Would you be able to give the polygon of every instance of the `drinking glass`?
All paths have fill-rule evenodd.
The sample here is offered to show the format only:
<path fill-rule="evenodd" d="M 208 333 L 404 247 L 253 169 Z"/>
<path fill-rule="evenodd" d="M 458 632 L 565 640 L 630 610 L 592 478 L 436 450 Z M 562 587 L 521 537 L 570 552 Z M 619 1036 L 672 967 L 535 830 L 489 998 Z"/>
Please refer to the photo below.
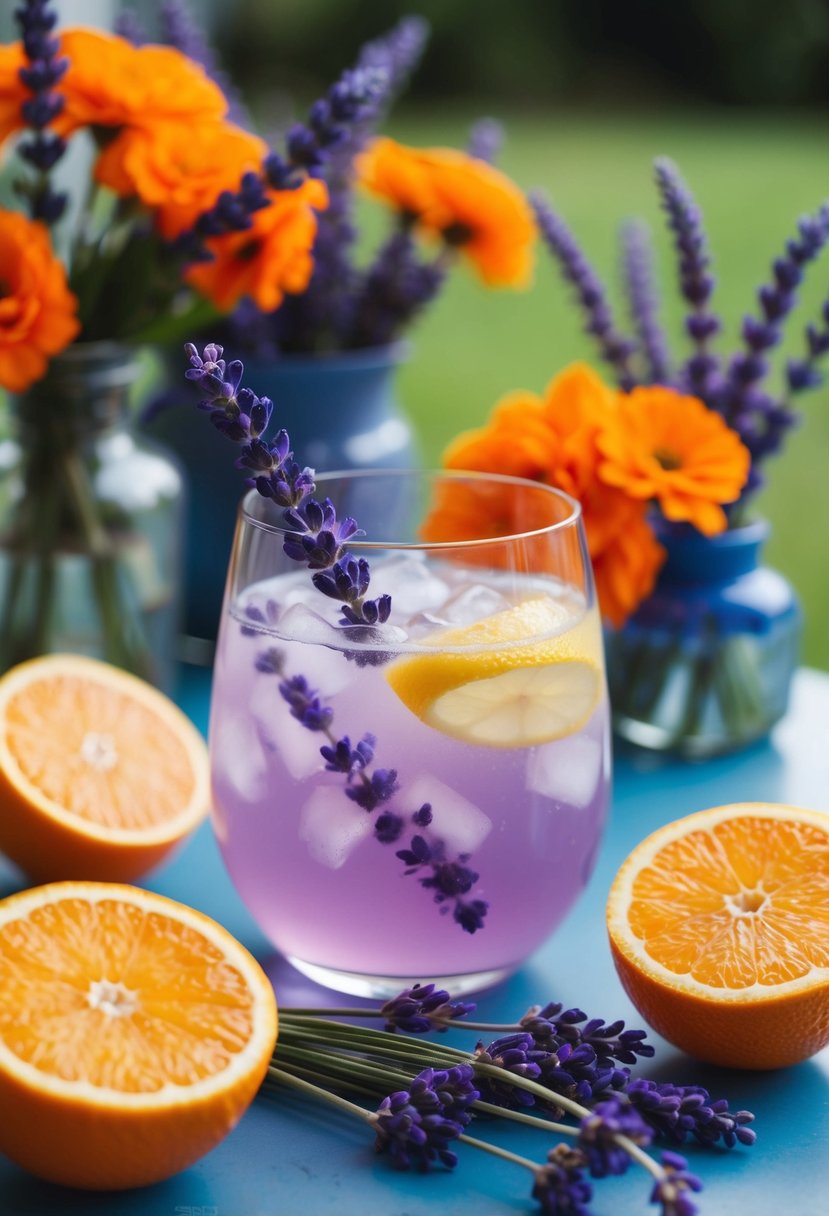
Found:
<path fill-rule="evenodd" d="M 374 626 L 342 624 L 342 604 L 319 591 L 308 568 L 286 557 L 279 510 L 252 491 L 241 504 L 217 648 L 210 728 L 215 830 L 230 875 L 255 919 L 283 955 L 304 974 L 337 990 L 379 998 L 416 981 L 437 981 L 457 994 L 485 987 L 512 972 L 557 927 L 588 881 L 604 825 L 610 776 L 608 711 L 600 624 L 579 506 L 565 494 L 534 482 L 487 474 L 379 470 L 319 475 L 316 497 L 331 497 L 340 519 L 353 515 L 364 532 L 347 543 L 348 554 L 370 564 L 369 598 L 391 595 L 391 614 Z"/>

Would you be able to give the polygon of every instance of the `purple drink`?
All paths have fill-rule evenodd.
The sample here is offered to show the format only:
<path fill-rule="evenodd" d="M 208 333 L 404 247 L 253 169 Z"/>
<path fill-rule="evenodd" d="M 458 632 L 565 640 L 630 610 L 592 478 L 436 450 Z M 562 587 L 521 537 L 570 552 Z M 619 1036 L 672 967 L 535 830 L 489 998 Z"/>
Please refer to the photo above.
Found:
<path fill-rule="evenodd" d="M 342 990 L 380 996 L 415 980 L 445 980 L 455 993 L 483 986 L 516 968 L 558 926 L 589 878 L 606 815 L 610 767 L 608 720 L 599 623 L 588 572 L 573 579 L 573 548 L 561 546 L 561 527 L 579 524 L 566 499 L 571 517 L 556 525 L 558 562 L 545 564 L 544 573 L 465 564 L 452 552 L 381 548 L 372 557 L 372 587 L 393 595 L 390 622 L 373 631 L 338 628 L 338 606 L 317 593 L 306 570 L 265 560 L 264 551 L 279 535 L 246 517 L 241 526 L 217 652 L 210 735 L 216 831 L 231 876 L 254 917 L 279 949 L 305 973 Z M 284 688 L 299 676 L 306 697 L 316 695 L 315 730 L 293 713 Z M 348 736 L 351 761 L 335 745 Z"/>

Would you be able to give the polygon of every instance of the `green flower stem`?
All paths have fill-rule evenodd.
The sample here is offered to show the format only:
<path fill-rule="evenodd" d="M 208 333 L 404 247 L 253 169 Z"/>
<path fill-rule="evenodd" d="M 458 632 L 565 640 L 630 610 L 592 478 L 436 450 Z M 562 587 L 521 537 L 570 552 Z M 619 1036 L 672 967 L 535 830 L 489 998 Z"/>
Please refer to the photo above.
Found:
<path fill-rule="evenodd" d="M 362 1027 L 348 1026 L 323 1018 L 308 1017 L 302 1026 L 290 1025 L 287 1018 L 282 1019 L 282 1037 L 298 1034 L 325 1043 L 336 1041 L 347 1043 L 361 1049 L 371 1050 L 375 1047 L 393 1051 L 402 1057 L 407 1055 L 422 1058 L 425 1041 L 416 1038 Z M 467 1052 L 439 1043 L 428 1041 L 430 1052 L 454 1063 L 468 1062 L 469 1056 Z"/>
<path fill-rule="evenodd" d="M 492 1143 L 469 1136 L 464 1133 L 457 1137 L 459 1141 L 488 1152 L 493 1155 L 529 1170 L 534 1174 L 538 1171 L 540 1164 Z M 566 1129 L 572 1134 L 574 1129 Z"/>
<path fill-rule="evenodd" d="M 356 1104 L 319 1086 L 278 1068 L 270 1067 L 269 1072 L 269 1077 L 291 1087 L 328 1102 L 350 1114 L 357 1116 L 366 1122 L 373 1122 L 373 1114 Z"/>
<path fill-rule="evenodd" d="M 498 1032 L 502 1033 L 519 1032 L 523 1029 L 520 1024 L 514 1023 L 509 1024 L 478 1022 L 472 1022 L 463 1017 L 463 1020 L 448 1019 L 435 1029 L 442 1029 L 450 1026 L 454 1029 L 484 1032 Z M 385 1017 L 382 1010 L 370 1010 L 351 1008 L 332 1008 L 325 1011 L 328 1017 L 371 1018 Z M 314 1016 L 314 1008 L 293 1008 L 279 1010 L 283 1021 L 293 1021 L 310 1017 L 316 1022 L 320 1020 Z"/>

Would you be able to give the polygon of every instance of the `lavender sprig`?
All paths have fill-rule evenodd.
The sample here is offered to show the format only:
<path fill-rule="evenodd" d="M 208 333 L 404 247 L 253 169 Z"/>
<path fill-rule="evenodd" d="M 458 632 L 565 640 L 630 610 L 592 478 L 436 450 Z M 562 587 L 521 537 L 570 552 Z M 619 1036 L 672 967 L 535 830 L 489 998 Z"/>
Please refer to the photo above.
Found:
<path fill-rule="evenodd" d="M 65 140 L 47 129 L 64 108 L 64 97 L 55 89 L 68 69 L 68 60 L 59 55 L 60 43 L 52 34 L 59 18 L 47 0 L 24 0 L 14 14 L 20 29 L 27 64 L 20 69 L 20 79 L 31 95 L 22 104 L 22 118 L 34 133 L 18 145 L 18 152 L 38 173 L 37 183 L 24 187 L 32 217 L 50 225 L 58 221 L 66 209 L 68 198 L 67 193 L 54 190 L 48 175 L 67 150 Z"/>
<path fill-rule="evenodd" d="M 427 984 L 405 990 L 381 1008 L 372 1010 L 284 1009 L 277 1063 L 270 1071 L 271 1082 L 292 1085 L 355 1114 L 379 1132 L 376 1146 L 399 1168 L 429 1169 L 436 1164 L 455 1169 L 460 1145 L 485 1151 L 532 1173 L 532 1196 L 550 1216 L 590 1216 L 591 1185 L 588 1176 L 599 1180 L 625 1173 L 633 1162 L 644 1168 L 653 1180 L 649 1198 L 663 1216 L 696 1216 L 695 1197 L 703 1187 L 683 1156 L 669 1149 L 656 1161 L 647 1150 L 666 1129 L 652 1124 L 626 1091 L 598 1094 L 581 1101 L 555 1094 L 532 1068 L 519 1069 L 514 1061 L 486 1058 L 431 1041 L 421 1047 L 416 1039 L 401 1036 L 396 1025 L 391 1033 L 329 1021 L 332 1016 L 383 1016 L 386 1008 L 404 1011 L 413 1002 L 416 1023 L 421 1005 L 449 997 Z M 557 1144 L 541 1165 L 491 1141 L 474 1138 L 467 1129 L 477 1113 L 504 1118 L 570 1138 L 572 1144 Z M 524 1105 L 516 1102 L 516 1109 L 493 1106 L 487 1095 L 502 1088 L 520 1089 L 537 1100 L 537 1106 L 569 1119 L 566 1124 L 528 1113 Z M 743 1134 L 700 1139 L 703 1146 L 753 1144 L 749 1111 L 733 1117 Z M 377 1109 L 367 1109 L 341 1096 L 350 1091 L 368 1098 L 386 1093 Z M 445 1026 L 462 1029 L 468 1024 L 451 1016 Z M 714 1104 L 727 1112 L 728 1102 Z M 594 1019 L 601 1026 L 619 1026 Z M 398 1087 L 388 1094 L 390 1080 Z M 412 1069 L 421 1069 L 411 1081 Z"/>
<path fill-rule="evenodd" d="M 819 387 L 826 378 L 817 365 L 829 352 L 829 298 L 824 303 L 822 311 L 822 325 L 808 324 L 805 333 L 807 353 L 803 358 L 789 361 L 786 368 L 786 377 L 789 393 L 794 394 L 812 388 Z"/>
<path fill-rule="evenodd" d="M 605 288 L 568 227 L 540 192 L 532 192 L 530 199 L 543 240 L 558 263 L 564 277 L 572 286 L 586 318 L 585 331 L 597 338 L 603 358 L 615 369 L 619 385 L 626 390 L 632 388 L 637 381 L 630 359 L 637 345 L 615 328 Z"/>
<path fill-rule="evenodd" d="M 684 366 L 683 379 L 691 392 L 707 400 L 719 368 L 719 360 L 710 352 L 709 342 L 721 329 L 720 319 L 708 308 L 716 282 L 710 271 L 711 257 L 699 207 L 682 179 L 676 166 L 667 158 L 659 158 L 655 163 L 655 174 L 662 205 L 667 215 L 678 258 L 680 291 L 692 310 L 685 320 L 686 330 L 696 349 Z"/>
<path fill-rule="evenodd" d="M 374 839 L 385 846 L 398 842 L 407 824 L 414 829 L 409 845 L 397 851 L 396 856 L 405 863 L 404 877 L 415 875 L 422 888 L 430 893 L 442 913 L 451 909 L 453 921 L 466 932 L 474 933 L 483 927 L 488 907 L 486 900 L 466 898 L 480 876 L 468 865 L 469 853 L 447 858 L 445 842 L 432 832 L 429 840 L 423 833 L 432 825 L 434 817 L 431 805 L 426 803 L 407 815 L 387 806 L 401 789 L 395 768 L 372 767 L 378 739 L 368 732 L 355 745 L 347 734 L 339 738 L 334 730 L 334 713 L 303 675 L 286 676 L 281 653 L 270 648 L 257 656 L 256 667 L 261 674 L 274 674 L 280 677 L 278 689 L 292 716 L 308 730 L 324 734 L 329 742 L 319 748 L 327 771 L 345 776 L 344 793 L 349 800 L 371 815 L 380 810 L 374 821 Z M 441 1000 L 435 1006 L 427 993 L 423 998 L 433 1016 L 445 1016 L 445 993 L 437 993 Z M 425 1012 L 416 1017 L 412 1009 L 410 1028 L 426 1021 Z M 411 1008 L 412 994 L 402 993 L 404 1008 Z M 459 1007 L 451 1016 L 462 1017 L 466 1008 Z"/>
<path fill-rule="evenodd" d="M 780 448 L 786 431 L 794 425 L 796 417 L 786 403 L 776 401 L 760 388 L 770 369 L 767 353 L 779 343 L 785 321 L 797 303 L 797 290 L 803 279 L 805 267 L 817 257 L 829 238 L 829 206 L 825 205 L 814 215 L 799 219 L 797 235 L 787 242 L 784 253 L 773 262 L 771 279 L 757 291 L 760 316 L 746 315 L 742 327 L 743 350 L 731 360 L 721 392 L 720 408 L 729 424 L 737 431 L 752 455 L 752 490 L 760 484 L 756 465 Z M 799 378 L 796 372 L 794 379 L 802 388 L 810 387 L 811 374 Z M 816 347 L 821 347 L 821 338 L 817 335 Z"/>
<path fill-rule="evenodd" d="M 587 1206 L 593 1195 L 592 1187 L 585 1177 L 586 1157 L 580 1149 L 562 1143 L 555 1146 L 548 1154 L 547 1163 L 536 1170 L 531 1196 L 539 1202 L 542 1212 L 550 1216 L 591 1216 Z"/>
<path fill-rule="evenodd" d="M 320 502 L 311 497 L 315 487 L 313 471 L 295 462 L 287 432 L 282 428 L 269 443 L 262 438 L 272 416 L 273 402 L 240 386 L 244 368 L 240 360 L 226 362 L 220 345 L 208 344 L 201 355 L 193 343 L 184 346 L 191 365 L 184 376 L 199 387 L 203 395 L 199 408 L 207 412 L 214 426 L 229 439 L 243 446 L 236 466 L 249 475 L 245 483 L 282 508 L 282 518 L 288 530 L 283 546 L 285 555 L 319 573 L 312 579 L 322 592 L 341 601 L 344 624 L 374 626 L 387 620 L 391 609 L 391 598 L 384 594 L 374 601 L 367 598 L 371 578 L 367 562 L 346 557 L 345 544 L 362 533 L 355 520 L 349 517 L 339 521 L 333 503 L 327 498 Z"/>
<path fill-rule="evenodd" d="M 402 1169 L 416 1168 L 425 1172 L 437 1161 L 452 1169 L 457 1163 L 457 1154 L 447 1147 L 448 1143 L 459 1138 L 471 1118 L 468 1108 L 480 1095 L 473 1085 L 473 1068 L 464 1064 L 445 1070 L 425 1069 L 412 1080 L 408 1089 L 395 1092 L 385 1098 L 370 1119 L 376 1131 L 376 1151 L 389 1153 L 395 1166 Z"/>
<path fill-rule="evenodd" d="M 353 219 L 355 159 L 399 92 L 403 89 L 423 50 L 428 36 L 428 25 L 419 17 L 405 17 L 384 36 L 364 44 L 351 73 L 369 73 L 379 84 L 371 98 L 326 151 L 319 167 L 329 189 L 329 206 L 319 217 L 314 248 L 314 268 L 306 291 L 285 301 L 274 320 L 282 347 L 294 351 L 313 349 L 320 345 L 340 349 L 345 345 L 374 345 L 376 340 L 350 341 L 346 336 L 361 324 L 355 316 L 361 292 L 362 277 L 352 265 L 351 252 L 358 233 Z M 278 162 L 274 162 L 279 175 L 285 170 Z M 390 340 L 381 336 L 375 344 Z"/>
<path fill-rule="evenodd" d="M 287 157 L 273 151 L 266 156 L 260 173 L 250 171 L 243 175 L 238 191 L 223 191 L 214 205 L 199 216 L 190 230 L 183 233 L 171 244 L 175 253 L 186 262 L 208 261 L 213 257 L 205 243 L 209 238 L 250 229 L 254 213 L 271 205 L 267 189 L 282 190 L 297 189 L 307 177 L 319 177 L 332 149 L 345 139 L 351 124 L 361 120 L 382 93 L 387 78 L 381 68 L 346 71 L 324 97 L 314 104 L 307 123 L 294 125 L 287 134 Z"/>
<path fill-rule="evenodd" d="M 433 983 L 417 984 L 403 990 L 395 997 L 385 1002 L 378 1014 L 385 1019 L 384 1030 L 390 1033 L 401 1031 L 411 1034 L 424 1033 L 431 1030 L 446 1031 L 451 1021 L 464 1017 L 475 1009 L 474 1003 L 452 1001 L 448 992 L 439 988 Z"/>
<path fill-rule="evenodd" d="M 665 333 L 659 321 L 659 303 L 654 282 L 653 253 L 648 228 L 644 223 L 630 222 L 622 228 L 623 273 L 631 316 L 643 355 L 646 361 L 648 383 L 668 385 L 672 383 L 672 362 Z"/>
<path fill-rule="evenodd" d="M 349 328 L 345 343 L 351 347 L 379 346 L 389 343 L 438 293 L 447 275 L 447 263 L 441 256 L 429 262 L 420 260 L 410 224 L 403 220 L 392 233 L 362 276 L 354 291 Z"/>

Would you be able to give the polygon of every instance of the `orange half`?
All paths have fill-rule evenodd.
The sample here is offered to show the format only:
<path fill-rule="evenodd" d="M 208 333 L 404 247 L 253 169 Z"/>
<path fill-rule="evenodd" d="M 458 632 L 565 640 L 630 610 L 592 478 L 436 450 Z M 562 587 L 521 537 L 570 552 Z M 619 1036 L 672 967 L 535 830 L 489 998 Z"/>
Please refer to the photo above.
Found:
<path fill-rule="evenodd" d="M 255 1095 L 267 1069 L 277 1034 L 276 1002 L 269 981 L 253 958 L 226 930 L 200 913 L 159 895 L 120 884 L 73 882 L 41 886 L 0 902 L 0 1151 L 32 1173 L 63 1185 L 95 1189 L 119 1189 L 159 1182 L 198 1160 L 230 1131 Z"/>
<path fill-rule="evenodd" d="M 731 1067 L 775 1068 L 805 1059 L 829 1043 L 829 814 L 777 804 L 747 803 L 708 809 L 668 824 L 642 841 L 624 862 L 613 883 L 607 905 L 607 924 L 613 957 L 623 985 L 640 1013 L 663 1037 L 700 1059 Z"/>
<path fill-rule="evenodd" d="M 50 655 L 21 664 L 0 677 L 0 849 L 37 881 L 71 878 L 127 881 L 149 870 L 204 817 L 209 805 L 209 772 L 206 746 L 199 732 L 170 699 L 145 682 L 106 663 L 77 655 Z"/>

